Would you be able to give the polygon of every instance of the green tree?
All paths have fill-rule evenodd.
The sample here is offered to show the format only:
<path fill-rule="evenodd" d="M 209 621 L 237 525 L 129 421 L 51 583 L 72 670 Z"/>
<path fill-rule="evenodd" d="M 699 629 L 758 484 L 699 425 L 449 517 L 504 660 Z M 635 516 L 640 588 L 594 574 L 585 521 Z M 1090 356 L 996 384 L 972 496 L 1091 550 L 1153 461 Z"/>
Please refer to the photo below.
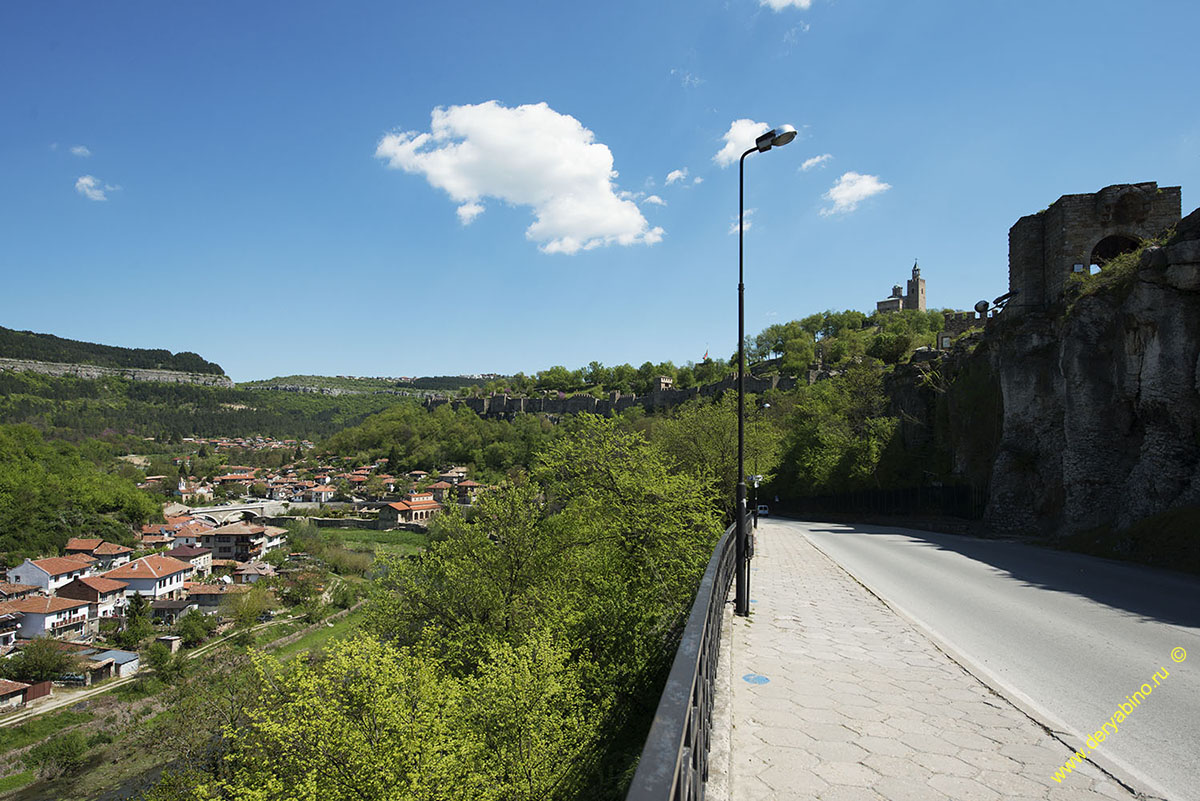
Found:
<path fill-rule="evenodd" d="M 213 634 L 217 625 L 217 620 L 215 616 L 205 614 L 197 610 L 192 610 L 182 617 L 176 624 L 176 633 L 181 639 L 185 647 L 194 648 L 202 643 Z"/>
<path fill-rule="evenodd" d="M 696 399 L 681 406 L 654 428 L 653 439 L 672 457 L 680 468 L 710 485 L 720 503 L 726 519 L 732 520 L 737 477 L 737 397 L 735 392 L 727 392 L 715 400 Z M 780 433 L 769 419 L 764 422 L 758 403 L 752 395 L 747 402 L 747 423 L 745 427 L 745 466 L 747 474 L 759 473 L 769 477 L 775 471 L 780 445 Z"/>
<path fill-rule="evenodd" d="M 183 676 L 186 668 L 186 659 L 182 653 L 172 654 L 167 646 L 159 642 L 154 642 L 141 652 L 142 659 L 154 672 L 156 677 L 167 684 L 174 684 Z"/>
<path fill-rule="evenodd" d="M 113 637 L 114 642 L 120 647 L 129 650 L 138 650 L 142 641 L 153 635 L 154 631 L 151 615 L 151 604 L 141 593 L 135 593 L 129 597 L 126 609 L 126 619 L 124 628 Z"/>
<path fill-rule="evenodd" d="M 7 659 L 0 660 L 0 673 L 7 679 L 27 683 L 33 683 L 57 679 L 64 674 L 75 672 L 78 668 L 77 660 L 70 651 L 63 649 L 58 641 L 42 635 L 29 641 L 14 655 Z"/>
<path fill-rule="evenodd" d="M 240 592 L 229 592 L 224 594 L 221 601 L 220 612 L 222 617 L 232 620 L 236 629 L 247 629 L 257 623 L 259 618 L 275 606 L 271 593 L 262 587 L 253 584 L 249 590 Z"/>
<path fill-rule="evenodd" d="M 896 429 L 897 419 L 886 415 L 888 400 L 883 390 L 883 375 L 877 367 L 857 364 L 838 377 L 801 388 L 792 415 L 779 469 L 780 488 L 788 494 L 807 495 L 827 493 L 875 485 L 876 468 Z"/>
<path fill-rule="evenodd" d="M 489 788 L 489 777 L 477 768 L 484 762 L 483 746 L 476 734 L 459 723 L 464 720 L 461 683 L 446 672 L 431 654 L 402 649 L 365 638 L 356 638 L 333 645 L 324 661 L 314 665 L 296 659 L 281 667 L 262 654 L 253 658 L 264 695 L 250 712 L 247 735 L 235 743 L 233 786 L 263 798 L 320 798 L 326 801 L 361 801 L 365 799 L 431 799 L 443 797 L 450 787 L 457 798 L 502 798 Z"/>

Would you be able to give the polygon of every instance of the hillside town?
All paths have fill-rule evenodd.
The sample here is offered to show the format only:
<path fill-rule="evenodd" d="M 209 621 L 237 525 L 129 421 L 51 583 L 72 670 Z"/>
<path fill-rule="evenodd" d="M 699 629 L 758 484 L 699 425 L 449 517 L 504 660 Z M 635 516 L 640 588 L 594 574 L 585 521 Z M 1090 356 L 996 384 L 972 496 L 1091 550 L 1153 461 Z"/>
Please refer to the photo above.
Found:
<path fill-rule="evenodd" d="M 423 531 L 433 517 L 450 505 L 473 505 L 482 486 L 468 478 L 467 469 L 453 466 L 433 474 L 418 469 L 396 477 L 383 471 L 386 460 L 349 470 L 330 464 L 306 471 L 290 465 L 276 471 L 231 464 L 211 481 L 181 473 L 173 500 L 163 504 L 163 521 L 142 526 L 130 546 L 96 537 L 71 537 L 61 553 L 26 559 L 0 575 L 0 658 L 13 658 L 35 642 L 49 639 L 73 657 L 71 672 L 46 681 L 29 683 L 0 678 L 0 711 L 13 710 L 52 693 L 52 687 L 91 686 L 109 679 L 131 677 L 144 668 L 144 639 L 130 643 L 126 633 L 135 617 L 146 619 L 154 641 L 176 652 L 181 646 L 173 629 L 193 613 L 213 619 L 205 628 L 218 633 L 232 627 L 232 603 L 256 585 L 270 588 L 273 608 L 293 583 L 309 581 L 326 598 L 329 594 L 324 575 L 310 554 L 288 550 L 288 530 L 280 517 L 318 519 L 320 515 L 354 515 L 354 522 L 384 531 L 401 528 Z M 214 440 L 200 445 L 246 447 L 245 440 Z M 291 514 L 262 518 L 268 504 Z M 221 504 L 200 507 L 216 494 L 227 499 Z M 150 476 L 147 487 L 163 482 L 164 476 Z M 188 457 L 174 459 L 186 472 Z"/>

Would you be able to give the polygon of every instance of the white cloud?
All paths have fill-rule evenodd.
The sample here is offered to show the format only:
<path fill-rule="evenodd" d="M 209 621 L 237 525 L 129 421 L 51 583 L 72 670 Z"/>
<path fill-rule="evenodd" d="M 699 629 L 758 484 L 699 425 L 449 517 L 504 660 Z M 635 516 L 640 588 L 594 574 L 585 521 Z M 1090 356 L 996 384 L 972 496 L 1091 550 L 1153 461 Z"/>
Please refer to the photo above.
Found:
<path fill-rule="evenodd" d="M 803 162 L 800 169 L 803 171 L 808 171 L 832 159 L 832 155 L 828 153 L 812 157 Z"/>
<path fill-rule="evenodd" d="M 833 202 L 833 207 L 822 209 L 820 213 L 825 216 L 841 213 L 847 213 L 855 210 L 860 202 L 868 198 L 886 191 L 892 187 L 888 183 L 881 182 L 877 176 L 859 174 L 855 172 L 845 172 L 823 197 Z"/>
<path fill-rule="evenodd" d="M 724 147 L 714 155 L 713 160 L 723 168 L 737 161 L 744 152 L 754 145 L 755 139 L 770 129 L 768 124 L 758 122 L 748 119 L 740 119 L 732 122 L 730 128 L 723 136 L 725 143 Z"/>
<path fill-rule="evenodd" d="M 94 201 L 108 201 L 107 192 L 116 191 L 122 187 L 116 185 L 104 184 L 95 177 L 91 175 L 84 175 L 77 179 L 75 186 L 77 192 L 87 198 Z"/>
<path fill-rule="evenodd" d="M 673 170 L 667 176 L 665 180 L 665 185 L 670 185 L 676 182 L 686 179 L 689 173 L 688 168 L 685 168 Z"/>
<path fill-rule="evenodd" d="M 91 151 L 84 145 L 78 145 L 70 148 L 70 151 L 73 155 L 81 157 L 87 157 L 91 155 Z"/>
<path fill-rule="evenodd" d="M 482 204 L 474 202 L 469 202 L 459 206 L 456 211 L 462 225 L 469 225 L 477 216 L 485 211 L 485 207 Z"/>
<path fill-rule="evenodd" d="M 755 212 L 754 208 L 744 210 L 743 219 L 743 231 L 749 231 L 752 226 L 751 217 Z M 739 229 L 738 219 L 735 215 L 728 231 L 730 235 L 737 234 Z"/>
<path fill-rule="evenodd" d="M 645 198 L 645 202 L 661 206 L 666 206 L 667 204 L 662 198 L 657 195 L 650 195 Z"/>
<path fill-rule="evenodd" d="M 535 218 L 525 235 L 547 253 L 571 253 L 608 245 L 654 244 L 662 240 L 663 229 L 651 228 L 634 201 L 617 195 L 612 153 L 606 145 L 595 142 L 594 134 L 573 117 L 556 112 L 545 103 L 508 108 L 493 100 L 481 104 L 435 108 L 432 114 L 430 133 L 406 132 L 384 135 L 374 155 L 387 161 L 389 167 L 423 175 L 430 184 L 445 191 L 458 205 L 459 220 L 467 224 L 483 211 L 482 198 L 492 197 L 511 204 L 530 206 Z"/>
<path fill-rule="evenodd" d="M 694 185 L 698 185 L 702 183 L 703 182 L 703 178 L 698 176 L 694 178 L 693 183 Z"/>
<path fill-rule="evenodd" d="M 805 10 L 811 9 L 812 0 L 759 0 L 761 6 L 766 6 L 777 12 L 789 7 L 793 7 Z"/>

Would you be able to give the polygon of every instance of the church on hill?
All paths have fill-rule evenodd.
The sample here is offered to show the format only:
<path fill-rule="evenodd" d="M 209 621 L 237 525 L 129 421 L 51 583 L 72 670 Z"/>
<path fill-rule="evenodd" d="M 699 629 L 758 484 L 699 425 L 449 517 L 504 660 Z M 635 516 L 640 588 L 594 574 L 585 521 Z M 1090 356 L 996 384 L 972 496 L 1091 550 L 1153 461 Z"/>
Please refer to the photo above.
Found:
<path fill-rule="evenodd" d="M 894 285 L 890 296 L 884 300 L 876 302 L 877 312 L 887 312 L 908 309 L 926 310 L 926 292 L 925 279 L 921 278 L 919 265 L 914 261 L 911 279 L 907 281 L 907 291 L 903 291 L 901 285 Z"/>

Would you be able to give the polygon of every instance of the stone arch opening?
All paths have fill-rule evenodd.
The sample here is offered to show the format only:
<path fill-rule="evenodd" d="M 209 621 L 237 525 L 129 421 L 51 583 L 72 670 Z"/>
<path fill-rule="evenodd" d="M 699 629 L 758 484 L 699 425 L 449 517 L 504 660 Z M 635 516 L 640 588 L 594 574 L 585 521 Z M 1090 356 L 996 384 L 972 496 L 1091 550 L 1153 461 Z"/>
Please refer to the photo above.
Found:
<path fill-rule="evenodd" d="M 1124 234 L 1114 234 L 1101 239 L 1092 250 L 1089 262 L 1091 275 L 1099 272 L 1108 261 L 1123 254 L 1137 250 L 1141 244 L 1140 240 L 1135 237 Z"/>

